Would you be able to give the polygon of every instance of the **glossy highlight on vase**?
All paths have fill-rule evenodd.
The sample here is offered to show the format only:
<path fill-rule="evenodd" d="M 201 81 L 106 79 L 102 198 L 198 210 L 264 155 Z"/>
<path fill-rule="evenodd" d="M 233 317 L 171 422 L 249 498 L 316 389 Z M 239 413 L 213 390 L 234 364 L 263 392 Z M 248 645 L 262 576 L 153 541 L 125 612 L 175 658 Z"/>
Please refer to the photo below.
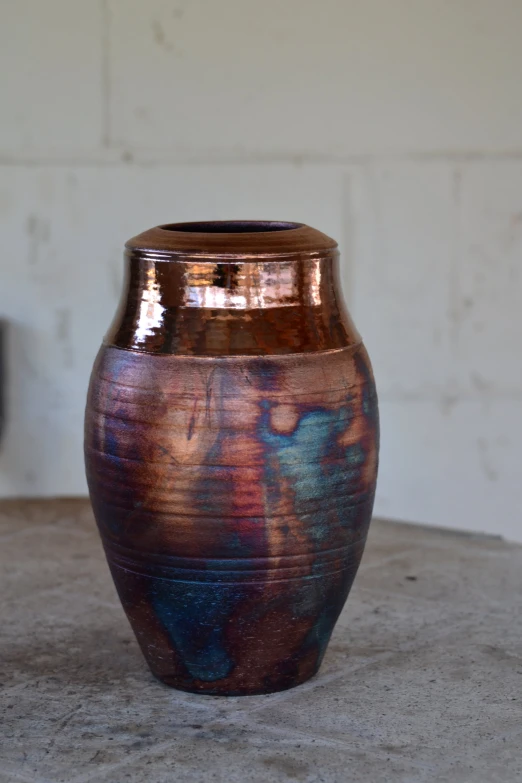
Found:
<path fill-rule="evenodd" d="M 86 413 L 85 454 L 92 503 L 113 577 L 125 610 L 153 673 L 165 683 L 189 691 L 230 695 L 265 693 L 298 685 L 316 673 L 360 562 L 371 516 L 377 469 L 378 437 L 377 399 L 370 363 L 359 336 L 344 309 L 338 286 L 338 255 L 335 241 L 303 225 L 244 222 L 156 228 L 130 241 L 126 250 L 127 277 L 120 307 L 93 369 Z"/>

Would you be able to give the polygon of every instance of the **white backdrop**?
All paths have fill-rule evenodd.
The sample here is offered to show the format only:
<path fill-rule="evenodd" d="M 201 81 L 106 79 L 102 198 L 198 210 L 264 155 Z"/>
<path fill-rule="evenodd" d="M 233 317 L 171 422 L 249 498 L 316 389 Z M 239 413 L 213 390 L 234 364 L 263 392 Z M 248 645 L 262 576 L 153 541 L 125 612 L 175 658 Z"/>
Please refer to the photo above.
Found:
<path fill-rule="evenodd" d="M 0 495 L 7 496 L 73 495 L 85 493 L 81 443 L 85 390 L 94 354 L 115 308 L 121 280 L 122 245 L 128 237 L 157 223 L 194 219 L 261 218 L 304 221 L 339 239 L 343 256 L 343 282 L 348 303 L 372 357 L 382 404 L 382 454 L 376 513 L 392 518 L 493 533 L 522 541 L 522 47 L 522 4 L 517 0 L 233 0 L 5 0 L 0 28 L 0 204 L 1 270 L 0 316 L 9 323 L 8 427 L 0 447 Z"/>

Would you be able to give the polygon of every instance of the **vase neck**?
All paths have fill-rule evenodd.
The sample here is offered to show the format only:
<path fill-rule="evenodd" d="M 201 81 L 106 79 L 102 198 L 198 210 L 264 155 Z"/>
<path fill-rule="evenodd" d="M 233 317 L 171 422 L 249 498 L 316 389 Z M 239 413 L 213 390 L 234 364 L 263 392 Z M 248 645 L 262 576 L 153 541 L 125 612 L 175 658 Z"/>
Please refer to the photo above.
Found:
<path fill-rule="evenodd" d="M 339 283 L 339 255 L 335 245 L 307 250 L 261 252 L 258 246 L 254 252 L 241 254 L 236 248 L 234 253 L 147 249 L 132 240 L 127 246 L 125 284 L 118 311 L 106 337 L 106 343 L 122 348 L 150 353 L 210 356 L 286 354 L 341 349 L 361 341 L 345 309 Z"/>

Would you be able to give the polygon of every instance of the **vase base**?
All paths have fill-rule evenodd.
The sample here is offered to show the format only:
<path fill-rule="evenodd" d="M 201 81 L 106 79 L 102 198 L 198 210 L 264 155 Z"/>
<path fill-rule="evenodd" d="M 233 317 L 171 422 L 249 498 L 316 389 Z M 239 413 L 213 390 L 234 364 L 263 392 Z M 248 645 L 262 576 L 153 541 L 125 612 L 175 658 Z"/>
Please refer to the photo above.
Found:
<path fill-rule="evenodd" d="M 318 666 L 314 671 L 298 678 L 294 678 L 290 681 L 287 679 L 275 683 L 271 683 L 264 687 L 237 687 L 233 688 L 217 685 L 213 687 L 211 683 L 196 683 L 192 684 L 181 681 L 176 676 L 160 675 L 152 672 L 153 676 L 164 685 L 173 689 L 185 692 L 199 695 L 227 697 L 250 696 L 268 695 L 292 689 L 301 685 L 315 677 L 319 670 Z"/>

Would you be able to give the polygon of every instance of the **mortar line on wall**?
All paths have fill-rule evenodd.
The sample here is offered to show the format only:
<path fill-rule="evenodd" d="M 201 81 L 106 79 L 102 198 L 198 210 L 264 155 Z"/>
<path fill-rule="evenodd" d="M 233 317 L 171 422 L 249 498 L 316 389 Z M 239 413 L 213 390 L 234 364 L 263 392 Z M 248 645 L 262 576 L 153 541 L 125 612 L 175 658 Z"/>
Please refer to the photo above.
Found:
<path fill-rule="evenodd" d="M 450 339 L 451 349 L 455 358 L 458 351 L 458 343 L 460 331 L 461 313 L 461 300 L 459 266 L 460 240 L 461 185 L 462 175 L 461 169 L 456 165 L 452 171 L 451 194 L 453 213 L 453 225 L 452 248 L 450 259 L 450 278 L 449 305 L 450 327 Z"/>
<path fill-rule="evenodd" d="M 488 390 L 480 391 L 457 391 L 453 390 L 447 393 L 441 392 L 423 391 L 422 389 L 415 391 L 400 390 L 387 392 L 383 391 L 379 393 L 379 400 L 383 402 L 398 403 L 402 402 L 415 403 L 426 403 L 443 404 L 454 406 L 461 403 L 478 402 L 496 402 L 505 401 L 518 402 L 522 401 L 522 389 L 497 389 L 493 392 Z"/>
<path fill-rule="evenodd" d="M 35 156 L 15 156 L 4 153 L 0 155 L 0 166 L 11 167 L 45 166 L 68 167 L 76 166 L 81 167 L 136 166 L 146 168 L 169 166 L 212 166 L 279 165 L 300 167 L 305 166 L 335 166 L 380 164 L 396 165 L 414 163 L 436 164 L 441 162 L 459 164 L 471 163 L 516 162 L 522 161 L 522 151 L 514 151 L 483 153 L 419 153 L 390 155 L 376 154 L 366 154 L 347 156 L 296 155 L 288 154 L 277 155 L 273 154 L 265 155 L 252 154 L 242 157 L 222 155 L 189 155 L 171 154 L 167 151 L 156 152 L 152 158 L 136 150 L 116 150 L 111 146 L 107 157 L 96 155 L 89 157 L 82 156 L 66 158 L 43 153 Z M 107 106 L 105 113 L 107 126 L 104 133 L 112 146 L 110 123 L 110 108 L 111 100 L 110 79 L 107 75 L 108 80 L 105 99 Z"/>
<path fill-rule="evenodd" d="M 101 32 L 102 38 L 102 113 L 103 117 L 102 140 L 103 146 L 107 148 L 111 148 L 111 97 L 112 99 L 110 64 L 110 12 L 108 4 L 109 0 L 100 0 L 101 4 L 101 10 L 102 28 Z"/>
<path fill-rule="evenodd" d="M 343 171 L 342 178 L 341 198 L 343 242 L 341 266 L 341 279 L 347 307 L 352 316 L 356 318 L 355 307 L 355 270 L 354 239 L 355 223 L 352 208 L 352 181 L 351 174 Z"/>

